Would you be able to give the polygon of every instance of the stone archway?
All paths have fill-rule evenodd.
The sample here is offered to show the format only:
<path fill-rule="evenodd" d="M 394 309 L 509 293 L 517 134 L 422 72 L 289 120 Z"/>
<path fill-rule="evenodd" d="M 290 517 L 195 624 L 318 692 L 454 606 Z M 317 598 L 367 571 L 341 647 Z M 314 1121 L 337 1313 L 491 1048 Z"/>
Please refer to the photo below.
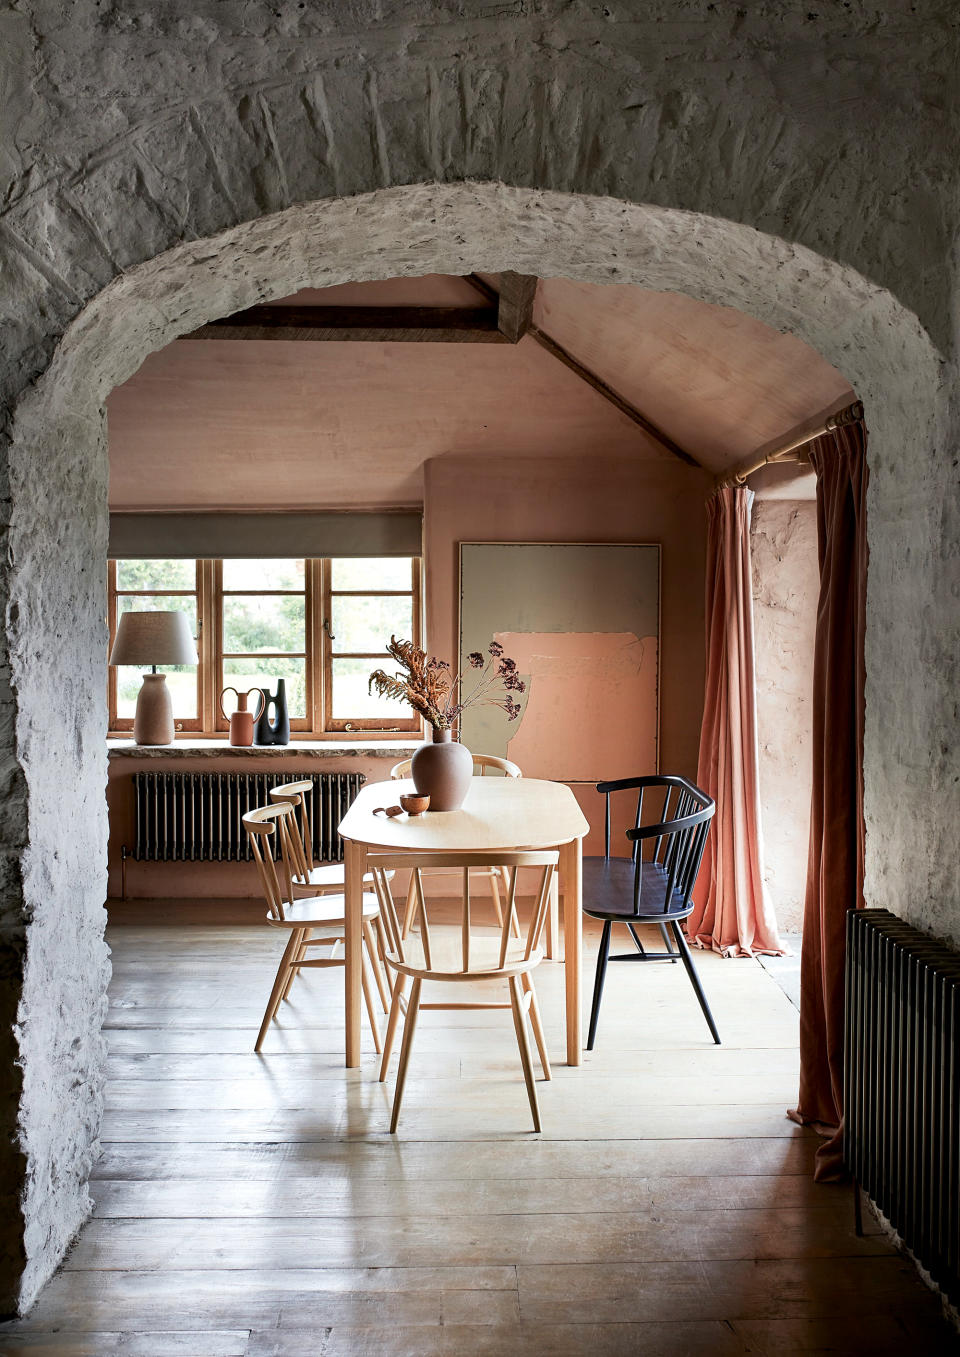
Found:
<path fill-rule="evenodd" d="M 599 282 L 630 282 L 740 309 L 776 328 L 790 330 L 844 372 L 868 408 L 871 465 L 866 772 L 869 900 L 906 914 L 906 883 L 935 899 L 948 871 L 931 850 L 950 833 L 950 817 L 903 819 L 920 777 L 919 762 L 938 744 L 949 705 L 949 672 L 941 665 L 913 675 L 916 721 L 897 737 L 903 646 L 929 652 L 932 643 L 914 601 L 918 592 L 943 590 L 936 553 L 938 460 L 947 429 L 938 354 L 916 319 L 887 292 L 850 270 L 796 245 L 717 218 L 602 198 L 469 183 L 404 187 L 297 206 L 166 252 L 124 273 L 95 297 L 66 331 L 50 367 L 17 406 L 10 451 L 11 516 L 5 586 L 9 668 L 5 693 L 8 872 L 6 925 L 14 961 L 0 988 L 0 1018 L 17 1022 L 11 1097 L 0 1111 L 13 1134 L 15 1186 L 3 1244 L 9 1303 L 28 1307 L 88 1211 L 87 1178 L 96 1147 L 102 1100 L 102 1021 L 109 964 L 103 940 L 106 842 L 103 659 L 106 640 L 103 574 L 107 520 L 106 396 L 154 350 L 212 318 L 310 286 L 407 274 L 506 269 Z M 901 569 L 902 551 L 921 529 L 930 535 L 909 573 Z M 914 465 L 904 474 L 904 448 L 910 448 Z"/>

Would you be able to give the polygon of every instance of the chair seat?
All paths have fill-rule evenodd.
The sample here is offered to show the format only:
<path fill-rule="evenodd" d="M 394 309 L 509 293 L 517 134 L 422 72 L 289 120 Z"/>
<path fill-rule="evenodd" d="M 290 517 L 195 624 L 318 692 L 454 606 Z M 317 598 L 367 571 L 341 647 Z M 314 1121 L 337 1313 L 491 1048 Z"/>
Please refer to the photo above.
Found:
<path fill-rule="evenodd" d="M 296 900 L 284 906 L 285 917 L 282 921 L 271 914 L 267 915 L 267 922 L 274 926 L 283 928 L 324 927 L 345 928 L 345 898 L 342 894 L 334 895 L 314 896 Z M 381 910 L 376 895 L 366 893 L 362 898 L 362 917 L 365 922 L 374 920 Z"/>
<path fill-rule="evenodd" d="M 582 865 L 582 895 L 584 912 L 596 919 L 625 920 L 659 923 L 687 917 L 692 911 L 694 904 L 684 904 L 682 895 L 674 889 L 671 908 L 665 908 L 669 882 L 668 875 L 658 863 L 642 863 L 639 912 L 634 913 L 633 898 L 635 864 L 628 858 L 584 857 Z"/>

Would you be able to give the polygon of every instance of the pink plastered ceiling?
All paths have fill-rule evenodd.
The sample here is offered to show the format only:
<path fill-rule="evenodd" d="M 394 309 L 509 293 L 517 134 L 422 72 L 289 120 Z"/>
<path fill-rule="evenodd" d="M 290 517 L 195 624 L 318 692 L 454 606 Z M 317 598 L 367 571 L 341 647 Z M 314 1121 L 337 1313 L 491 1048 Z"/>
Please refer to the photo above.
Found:
<path fill-rule="evenodd" d="M 508 756 L 522 768 L 526 776 L 588 782 L 655 771 L 657 754 L 657 637 L 638 637 L 632 633 L 543 633 L 503 632 L 496 638 L 515 662 L 528 685 L 519 725 L 508 744 Z"/>

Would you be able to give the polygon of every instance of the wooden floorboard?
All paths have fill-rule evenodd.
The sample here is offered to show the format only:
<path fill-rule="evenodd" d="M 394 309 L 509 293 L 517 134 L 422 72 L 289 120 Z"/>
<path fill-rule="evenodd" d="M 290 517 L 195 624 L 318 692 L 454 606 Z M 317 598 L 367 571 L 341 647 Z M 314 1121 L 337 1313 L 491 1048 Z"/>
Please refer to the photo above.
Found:
<path fill-rule="evenodd" d="M 115 967 L 105 1032 L 109 1052 L 102 1150 L 91 1184 L 94 1213 L 29 1317 L 0 1327 L 0 1353 L 55 1357 L 302 1357 L 627 1354 L 932 1354 L 960 1351 L 934 1297 L 871 1222 L 863 1239 L 854 1235 L 850 1188 L 815 1186 L 810 1175 L 818 1140 L 786 1118 L 797 1087 L 797 1013 L 770 975 L 754 961 L 695 956 L 725 1043 L 714 1048 L 680 966 L 611 967 L 597 1048 L 578 1070 L 557 1064 L 553 1081 L 538 1084 L 545 1130 L 532 1133 L 509 1013 L 422 1014 L 398 1136 L 388 1133 L 392 1080 L 381 1086 L 368 1027 L 360 1070 L 343 1069 L 341 973 L 320 971 L 298 980 L 259 1057 L 251 1049 L 280 948 L 274 932 L 248 923 L 217 924 L 213 905 L 191 927 L 185 907 L 127 907 L 109 933 Z M 563 971 L 546 962 L 536 977 L 550 1050 L 563 1058 Z M 587 932 L 586 974 L 591 974 L 596 934 Z"/>

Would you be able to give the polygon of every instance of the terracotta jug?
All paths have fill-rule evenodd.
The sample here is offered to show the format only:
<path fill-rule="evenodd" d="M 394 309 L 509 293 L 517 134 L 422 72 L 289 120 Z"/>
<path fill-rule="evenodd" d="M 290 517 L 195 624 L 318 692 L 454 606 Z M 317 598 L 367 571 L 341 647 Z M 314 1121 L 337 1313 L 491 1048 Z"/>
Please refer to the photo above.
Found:
<path fill-rule="evenodd" d="M 223 699 L 227 692 L 234 692 L 237 699 L 237 708 L 229 717 L 229 742 L 231 746 L 253 746 L 254 723 L 263 708 L 263 693 L 258 687 L 241 693 L 232 687 L 225 687 L 219 697 L 220 710 L 226 719 L 227 714 L 223 706 Z M 252 712 L 247 709 L 248 696 L 255 693 L 261 702 L 256 712 Z"/>

